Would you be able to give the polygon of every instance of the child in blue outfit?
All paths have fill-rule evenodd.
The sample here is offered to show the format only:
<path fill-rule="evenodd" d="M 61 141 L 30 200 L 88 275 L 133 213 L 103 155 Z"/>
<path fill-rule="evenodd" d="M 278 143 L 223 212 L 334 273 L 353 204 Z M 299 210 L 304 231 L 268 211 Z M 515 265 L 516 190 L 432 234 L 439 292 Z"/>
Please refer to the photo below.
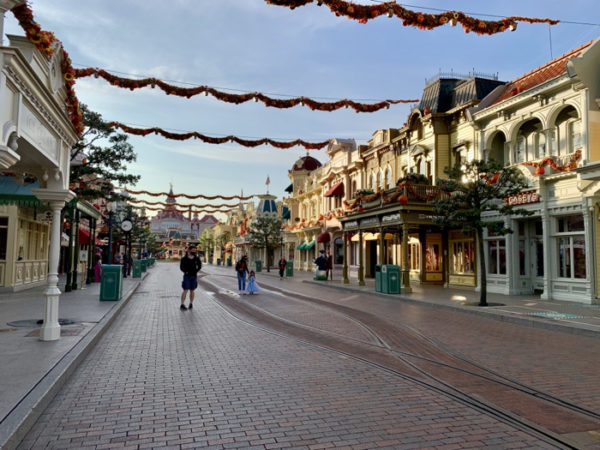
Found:
<path fill-rule="evenodd" d="M 252 296 L 255 292 L 259 292 L 259 288 L 255 280 L 255 272 L 251 271 L 248 278 L 247 290 Z"/>

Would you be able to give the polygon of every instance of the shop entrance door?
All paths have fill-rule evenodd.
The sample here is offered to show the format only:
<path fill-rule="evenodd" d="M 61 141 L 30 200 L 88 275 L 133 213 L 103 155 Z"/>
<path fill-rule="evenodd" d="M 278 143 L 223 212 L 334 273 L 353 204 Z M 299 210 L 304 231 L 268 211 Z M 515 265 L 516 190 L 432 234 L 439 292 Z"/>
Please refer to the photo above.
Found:
<path fill-rule="evenodd" d="M 542 224 L 540 219 L 524 221 L 518 221 L 518 234 L 519 238 L 518 245 L 519 252 L 518 269 L 521 294 L 532 294 L 536 293 L 540 294 L 543 290 L 544 280 L 544 261 Z"/>

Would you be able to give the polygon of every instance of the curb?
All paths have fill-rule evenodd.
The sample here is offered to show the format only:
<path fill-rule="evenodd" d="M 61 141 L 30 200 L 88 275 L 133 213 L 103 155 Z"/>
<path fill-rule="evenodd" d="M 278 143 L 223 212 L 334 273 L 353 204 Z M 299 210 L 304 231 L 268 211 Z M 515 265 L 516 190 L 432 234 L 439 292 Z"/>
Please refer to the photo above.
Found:
<path fill-rule="evenodd" d="M 387 294 L 376 292 L 367 292 L 342 285 L 334 285 L 312 280 L 302 280 L 302 282 L 341 291 L 356 293 L 361 293 L 383 298 L 400 300 L 403 302 L 428 307 L 434 309 L 441 309 L 449 311 L 475 315 L 503 322 L 532 327 L 552 331 L 557 331 L 579 336 L 600 339 L 600 331 L 587 328 L 580 326 L 566 325 L 555 322 L 549 322 L 531 317 L 524 317 L 509 315 L 502 312 L 495 311 L 492 307 L 483 308 L 475 307 L 468 309 L 461 307 L 408 298 L 400 294 Z"/>
<path fill-rule="evenodd" d="M 149 272 L 146 272 L 137 284 L 124 293 L 123 298 L 111 308 L 99 322 L 72 348 L 54 365 L 5 418 L 0 425 L 0 449 L 5 450 L 13 450 L 18 446 L 58 392 L 108 329 L 142 283 Z"/>

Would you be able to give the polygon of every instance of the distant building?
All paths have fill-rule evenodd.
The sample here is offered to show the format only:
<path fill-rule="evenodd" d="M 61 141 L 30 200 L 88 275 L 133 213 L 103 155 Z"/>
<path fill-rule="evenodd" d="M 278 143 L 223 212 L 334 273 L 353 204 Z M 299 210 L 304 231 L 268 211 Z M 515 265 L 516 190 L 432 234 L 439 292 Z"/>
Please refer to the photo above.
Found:
<path fill-rule="evenodd" d="M 176 205 L 177 201 L 171 187 L 165 202 L 167 206 L 155 216 L 150 219 L 150 229 L 155 234 L 157 243 L 159 247 L 163 246 L 164 254 L 167 258 L 171 257 L 178 258 L 182 256 L 187 246 L 192 243 L 197 243 L 199 238 L 204 230 L 217 224 L 218 220 L 213 215 L 206 215 L 199 219 L 197 212 L 192 215 L 191 209 L 187 216 L 179 211 Z"/>

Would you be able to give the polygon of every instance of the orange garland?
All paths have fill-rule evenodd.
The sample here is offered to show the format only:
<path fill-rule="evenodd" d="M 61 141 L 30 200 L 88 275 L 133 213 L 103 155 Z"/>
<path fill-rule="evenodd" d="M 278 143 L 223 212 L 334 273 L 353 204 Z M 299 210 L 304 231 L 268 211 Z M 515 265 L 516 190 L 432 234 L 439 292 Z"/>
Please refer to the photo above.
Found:
<path fill-rule="evenodd" d="M 83 117 L 79 106 L 79 102 L 74 90 L 74 77 L 75 73 L 68 54 L 64 49 L 61 42 L 56 38 L 52 32 L 42 30 L 40 25 L 34 20 L 32 11 L 26 4 L 22 4 L 13 8 L 11 11 L 25 32 L 27 39 L 32 43 L 49 59 L 53 56 L 55 49 L 55 44 L 61 44 L 62 59 L 61 70 L 63 75 L 66 92 L 66 99 L 65 101 L 69 118 L 78 135 L 82 134 L 84 129 L 83 122 Z"/>
<path fill-rule="evenodd" d="M 400 197 L 403 192 L 404 187 L 416 198 L 423 201 L 429 201 L 439 196 L 439 192 L 434 192 L 430 194 L 424 195 L 417 192 L 412 184 L 406 181 L 402 181 L 396 188 L 395 192 L 388 197 L 386 196 L 384 191 L 380 190 L 367 196 L 364 194 L 360 194 L 350 203 L 344 200 L 344 205 L 347 210 L 355 209 L 357 206 L 361 206 L 363 202 L 367 203 L 375 200 L 380 197 L 382 198 L 385 203 L 391 203 Z"/>
<path fill-rule="evenodd" d="M 194 200 L 200 198 L 210 200 L 218 199 L 229 200 L 238 199 L 243 201 L 251 199 L 255 196 L 254 195 L 246 196 L 241 196 L 237 195 L 231 196 L 224 196 L 220 195 L 210 196 L 200 194 L 198 195 L 179 194 L 175 194 L 164 192 L 151 192 L 143 190 L 135 191 L 136 190 L 124 189 L 127 193 L 135 195 L 147 195 L 155 197 L 162 196 L 171 196 L 176 198 L 183 197 Z"/>
<path fill-rule="evenodd" d="M 185 88 L 169 84 L 156 78 L 133 79 L 116 76 L 102 69 L 96 68 L 75 69 L 75 78 L 82 78 L 92 76 L 96 78 L 102 78 L 112 85 L 118 87 L 132 90 L 146 87 L 159 88 L 168 95 L 174 95 L 187 98 L 201 94 L 210 95 L 219 100 L 227 103 L 240 104 L 253 100 L 262 102 L 266 107 L 285 108 L 291 108 L 299 105 L 308 107 L 312 110 L 325 111 L 333 111 L 343 108 L 352 108 L 358 113 L 371 113 L 401 103 L 417 103 L 419 99 L 399 100 L 386 100 L 371 104 L 367 104 L 344 99 L 333 102 L 320 102 L 307 97 L 298 97 L 287 99 L 278 99 L 267 96 L 259 92 L 240 94 L 226 93 L 204 85 L 191 88 Z"/>
<path fill-rule="evenodd" d="M 581 158 L 582 152 L 580 148 L 571 155 L 567 164 L 561 165 L 557 165 L 553 158 L 554 157 L 546 157 L 539 161 L 529 162 L 522 162 L 521 165 L 536 167 L 536 175 L 540 175 L 545 173 L 543 167 L 549 165 L 553 169 L 559 172 L 569 172 L 577 168 L 577 161 Z"/>
<path fill-rule="evenodd" d="M 256 147 L 262 145 L 269 145 L 281 149 L 288 149 L 297 146 L 301 146 L 308 150 L 317 150 L 326 147 L 330 141 L 313 142 L 309 142 L 299 139 L 287 142 L 273 140 L 269 138 L 264 138 L 256 140 L 246 140 L 232 135 L 223 137 L 210 137 L 197 132 L 179 133 L 172 133 L 158 127 L 148 128 L 133 128 L 118 122 L 109 122 L 109 126 L 119 128 L 125 132 L 133 135 L 146 136 L 150 134 L 158 134 L 168 139 L 183 141 L 194 138 L 210 144 L 222 144 L 228 142 L 234 142 L 246 147 Z"/>
<path fill-rule="evenodd" d="M 560 21 L 547 18 L 533 18 L 518 16 L 513 16 L 494 21 L 488 21 L 469 16 L 461 12 L 453 11 L 448 11 L 437 14 L 431 14 L 413 11 L 405 8 L 395 2 L 387 2 L 375 5 L 362 5 L 342 0 L 317 0 L 317 5 L 324 4 L 337 16 L 343 16 L 364 23 L 383 15 L 390 17 L 395 16 L 402 20 L 402 26 L 413 26 L 423 30 L 431 30 L 449 23 L 454 26 L 459 22 L 466 33 L 473 32 L 480 35 L 490 35 L 506 31 L 508 29 L 515 31 L 518 22 L 535 23 L 546 23 L 550 25 L 557 25 Z M 264 0 L 268 4 L 287 7 L 291 9 L 313 3 L 316 0 Z"/>

